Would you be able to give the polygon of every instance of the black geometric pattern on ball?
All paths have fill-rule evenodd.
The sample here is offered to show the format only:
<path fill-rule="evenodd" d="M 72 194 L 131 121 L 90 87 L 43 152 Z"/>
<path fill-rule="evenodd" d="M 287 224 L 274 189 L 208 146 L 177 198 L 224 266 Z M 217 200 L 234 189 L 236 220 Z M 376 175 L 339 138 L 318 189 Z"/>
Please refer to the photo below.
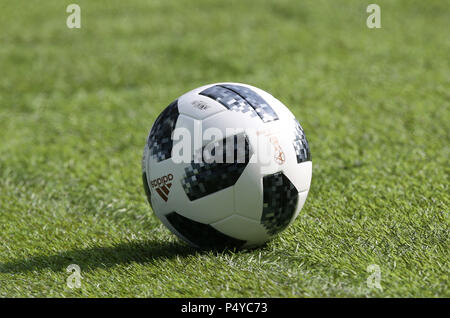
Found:
<path fill-rule="evenodd" d="M 152 209 L 153 209 L 152 207 L 151 198 L 151 194 L 147 179 L 146 172 L 143 172 L 142 177 L 145 193 L 148 201 Z"/>
<path fill-rule="evenodd" d="M 148 141 L 148 145 L 150 150 L 150 156 L 159 162 L 160 161 L 170 158 L 173 144 L 172 133 L 175 127 L 177 119 L 179 115 L 178 106 L 178 100 L 175 100 L 159 115 L 154 124 L 151 130 Z"/>
<path fill-rule="evenodd" d="M 299 163 L 307 161 L 311 161 L 311 155 L 309 146 L 305 135 L 303 129 L 298 121 L 295 118 L 295 137 L 293 142 L 293 146 L 296 154 L 297 159 L 297 163 Z"/>
<path fill-rule="evenodd" d="M 270 105 L 258 94 L 251 89 L 244 86 L 232 84 L 223 84 L 222 86 L 233 91 L 241 96 L 251 105 L 263 122 L 269 122 L 274 121 L 279 119 L 277 115 Z"/>
<path fill-rule="evenodd" d="M 241 175 L 247 165 L 252 154 L 248 137 L 243 133 L 224 138 L 220 143 L 214 143 L 214 148 L 209 152 L 214 155 L 216 151 L 221 151 L 221 155 L 217 155 L 218 161 L 206 160 L 204 156 L 200 162 L 192 162 L 185 170 L 184 176 L 181 183 L 186 194 L 191 201 L 196 200 L 213 193 L 234 185 Z M 230 149 L 233 153 L 233 156 L 228 156 Z M 202 154 L 206 153 L 205 149 L 208 145 L 203 148 Z"/>
<path fill-rule="evenodd" d="M 248 88 L 240 85 L 228 84 L 222 84 L 210 87 L 199 93 L 200 94 L 211 98 L 217 101 L 230 110 L 248 114 L 252 117 L 259 116 L 264 123 L 278 120 L 278 116 L 272 108 L 259 94 Z"/>
<path fill-rule="evenodd" d="M 166 217 L 169 223 L 183 236 L 192 243 L 203 249 L 212 249 L 237 248 L 242 246 L 247 242 L 226 235 L 207 224 L 194 221 L 175 212 L 171 212 Z"/>
<path fill-rule="evenodd" d="M 263 178 L 263 211 L 261 220 L 261 224 L 265 227 L 270 235 L 273 235 L 282 231 L 289 223 L 295 213 L 298 201 L 298 191 L 288 178 L 281 172 L 279 172 L 274 174 L 265 176 Z"/>
<path fill-rule="evenodd" d="M 200 94 L 211 98 L 215 100 L 220 103 L 228 109 L 234 111 L 243 113 L 247 113 L 250 117 L 254 117 L 258 116 L 252 106 L 244 99 L 239 95 L 232 91 L 222 86 L 217 85 L 206 89 L 200 93 Z"/>

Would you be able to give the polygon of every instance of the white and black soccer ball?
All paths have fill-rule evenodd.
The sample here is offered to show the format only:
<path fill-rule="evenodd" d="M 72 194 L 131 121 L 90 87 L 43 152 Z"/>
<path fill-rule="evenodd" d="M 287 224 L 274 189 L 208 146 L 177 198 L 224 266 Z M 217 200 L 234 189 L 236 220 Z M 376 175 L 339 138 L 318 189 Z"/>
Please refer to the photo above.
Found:
<path fill-rule="evenodd" d="M 237 83 L 218 83 L 200 87 L 183 95 L 169 105 L 158 117 L 152 127 L 145 147 L 142 165 L 144 187 L 149 202 L 156 216 L 176 235 L 189 244 L 199 248 L 252 247 L 263 244 L 292 223 L 304 205 L 310 186 L 312 171 L 310 150 L 303 129 L 288 108 L 267 92 L 249 85 Z"/>

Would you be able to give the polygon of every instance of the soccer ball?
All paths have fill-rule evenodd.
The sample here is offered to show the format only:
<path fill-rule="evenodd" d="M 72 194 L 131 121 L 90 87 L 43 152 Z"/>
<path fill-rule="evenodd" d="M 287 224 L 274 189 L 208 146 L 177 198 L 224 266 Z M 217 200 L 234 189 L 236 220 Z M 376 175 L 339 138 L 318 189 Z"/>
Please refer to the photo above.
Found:
<path fill-rule="evenodd" d="M 292 113 L 281 102 L 265 91 L 249 85 L 237 83 L 218 83 L 200 87 L 183 95 L 169 105 L 158 117 L 152 127 L 147 139 L 142 162 L 143 183 L 147 198 L 155 214 L 168 229 L 190 245 L 200 248 L 211 249 L 253 247 L 263 244 L 282 231 L 295 220 L 305 202 L 310 186 L 312 171 L 310 150 L 303 129 Z"/>

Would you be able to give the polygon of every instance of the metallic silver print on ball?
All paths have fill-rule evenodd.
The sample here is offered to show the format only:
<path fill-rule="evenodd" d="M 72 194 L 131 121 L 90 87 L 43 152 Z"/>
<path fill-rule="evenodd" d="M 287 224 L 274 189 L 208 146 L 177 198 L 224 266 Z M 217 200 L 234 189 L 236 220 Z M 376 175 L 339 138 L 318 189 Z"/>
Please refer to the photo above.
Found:
<path fill-rule="evenodd" d="M 280 172 L 269 175 L 263 177 L 263 212 L 262 214 L 261 223 L 266 229 L 270 235 L 274 235 L 280 232 L 288 226 L 295 212 L 298 202 L 298 191 L 292 183 L 282 172 Z"/>

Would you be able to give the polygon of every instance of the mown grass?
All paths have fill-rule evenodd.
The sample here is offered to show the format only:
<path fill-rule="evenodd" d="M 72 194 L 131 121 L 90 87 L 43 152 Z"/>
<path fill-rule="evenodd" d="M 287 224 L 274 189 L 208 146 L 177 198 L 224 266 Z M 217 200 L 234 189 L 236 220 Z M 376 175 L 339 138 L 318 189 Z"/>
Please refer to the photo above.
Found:
<path fill-rule="evenodd" d="M 0 2 L 0 242 L 0 297 L 177 297 L 181 296 L 286 297 L 449 297 L 449 197 L 448 193 L 449 121 L 449 66 L 450 40 L 447 33 L 450 8 L 444 1 L 377 1 L 382 11 L 382 29 L 367 29 L 367 1 L 145 1 L 78 1 L 82 11 L 82 29 L 69 31 L 66 26 L 66 6 L 74 1 L 4 1 Z M 244 82 L 265 89 L 288 105 L 306 130 L 313 156 L 313 180 L 307 203 L 295 223 L 267 246 L 252 251 L 200 252 L 181 244 L 152 216 L 140 180 L 140 161 L 147 132 L 159 112 L 176 97 L 197 86 L 218 81 Z M 82 288 L 68 289 L 66 266 L 74 263 L 81 267 Z M 367 288 L 368 265 L 380 265 L 382 290 Z"/>

